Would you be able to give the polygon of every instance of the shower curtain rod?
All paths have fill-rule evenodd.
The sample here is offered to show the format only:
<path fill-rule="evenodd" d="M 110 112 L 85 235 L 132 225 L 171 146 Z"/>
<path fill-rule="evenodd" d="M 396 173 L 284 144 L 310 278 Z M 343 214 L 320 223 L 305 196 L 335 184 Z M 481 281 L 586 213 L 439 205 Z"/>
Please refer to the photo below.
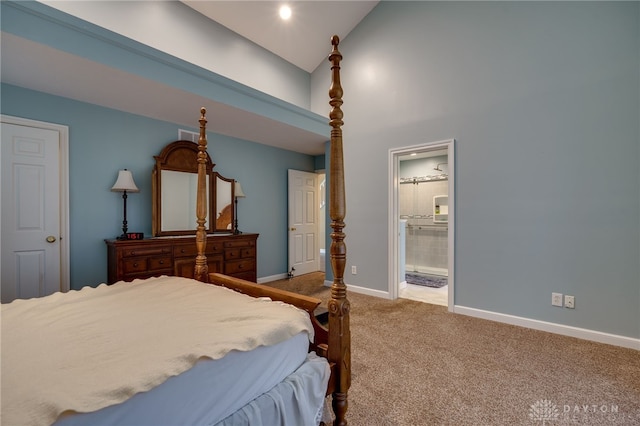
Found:
<path fill-rule="evenodd" d="M 443 181 L 448 180 L 448 175 L 444 175 L 432 176 L 428 176 L 409 178 L 401 178 L 400 180 L 400 184 L 417 184 L 421 183 L 439 181 Z"/>

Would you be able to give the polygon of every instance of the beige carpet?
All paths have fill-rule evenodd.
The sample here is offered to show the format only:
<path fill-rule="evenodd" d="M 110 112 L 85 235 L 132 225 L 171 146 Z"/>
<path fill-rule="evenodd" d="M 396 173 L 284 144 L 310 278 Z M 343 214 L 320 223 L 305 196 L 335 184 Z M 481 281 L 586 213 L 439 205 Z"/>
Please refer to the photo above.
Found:
<path fill-rule="evenodd" d="M 640 425 L 640 352 L 632 350 L 449 313 L 447 308 L 404 299 L 392 301 L 349 292 L 351 304 L 352 362 L 352 386 L 349 392 L 348 420 L 350 425 L 594 425 Z M 288 280 L 276 281 L 266 284 L 328 300 L 329 289 L 323 286 L 324 273 L 313 273 Z"/>

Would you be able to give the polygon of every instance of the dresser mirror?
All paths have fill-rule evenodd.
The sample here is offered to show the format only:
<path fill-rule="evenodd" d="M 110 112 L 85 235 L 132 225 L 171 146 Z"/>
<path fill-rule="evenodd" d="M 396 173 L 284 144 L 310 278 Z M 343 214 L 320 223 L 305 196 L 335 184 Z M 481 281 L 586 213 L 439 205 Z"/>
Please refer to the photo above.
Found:
<path fill-rule="evenodd" d="M 225 178 L 214 171 L 215 201 L 215 208 L 212 210 L 216 213 L 212 217 L 216 217 L 215 230 L 219 231 L 233 232 L 234 214 L 235 214 L 233 201 L 234 197 L 234 180 Z"/>
<path fill-rule="evenodd" d="M 167 236 L 194 235 L 197 226 L 196 219 L 197 170 L 198 144 L 188 141 L 176 141 L 167 145 L 158 156 L 154 156 L 156 162 L 152 176 L 152 228 L 153 236 Z M 214 166 L 209 155 L 205 152 L 207 160 L 206 174 L 207 214 L 207 221 L 205 225 L 208 233 L 225 232 L 232 232 L 235 215 L 233 200 L 234 196 L 234 180 L 226 178 L 213 171 Z"/>

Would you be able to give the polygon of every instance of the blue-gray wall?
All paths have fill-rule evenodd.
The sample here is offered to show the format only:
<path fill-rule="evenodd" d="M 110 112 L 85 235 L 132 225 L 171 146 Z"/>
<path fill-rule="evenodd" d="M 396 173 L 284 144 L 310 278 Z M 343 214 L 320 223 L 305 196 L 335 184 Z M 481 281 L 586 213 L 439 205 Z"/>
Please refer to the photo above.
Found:
<path fill-rule="evenodd" d="M 341 44 L 346 175 L 348 265 L 358 265 L 358 275 L 346 274 L 347 283 L 386 292 L 388 288 L 388 149 L 456 138 L 455 305 L 637 338 L 640 334 L 640 27 L 640 2 L 381 2 Z M 325 65 L 312 74 L 312 111 L 324 113 L 328 78 Z M 576 310 L 551 307 L 551 292 L 571 294 L 576 298 Z"/>
<path fill-rule="evenodd" d="M 103 2 L 84 9 L 94 17 L 114 18 L 109 22 L 118 26 L 123 15 L 130 16 L 128 22 L 139 22 L 150 27 L 148 34 L 135 25 L 133 31 L 156 40 L 164 39 L 193 49 L 182 49 L 182 53 L 198 52 L 201 58 L 213 59 L 222 71 L 230 72 L 234 69 L 261 69 L 245 77 L 262 87 L 271 83 L 270 89 L 286 101 L 244 85 L 189 61 L 190 57 L 172 56 L 129 34 L 130 38 L 109 30 L 110 25 L 98 26 L 38 2 L 10 2 L 2 1 L 2 31 L 146 78 L 312 132 L 328 135 L 327 119 L 289 102 L 307 107 L 308 101 L 308 74 L 205 18 L 184 5 L 174 2 Z M 131 169 L 142 192 L 128 196 L 128 214 L 129 230 L 151 234 L 151 174 L 154 158 L 165 144 L 177 139 L 177 130 L 186 126 L 161 121 L 3 84 L 0 112 L 4 114 L 67 125 L 70 129 L 70 224 L 71 288 L 106 282 L 106 250 L 103 239 L 116 237 L 121 231 L 122 215 L 122 196 L 108 191 L 121 168 Z M 313 172 L 322 159 L 209 132 L 209 151 L 219 173 L 241 182 L 247 197 L 238 201 L 239 228 L 244 231 L 258 233 L 258 278 L 284 274 L 287 270 L 287 172 L 289 168 Z M 192 131 L 196 129 L 200 105 L 195 105 Z M 154 20 L 148 20 L 149 7 L 154 10 Z M 240 56 L 230 45 L 247 54 Z M 279 80 L 269 79 L 268 75 L 278 75 Z M 183 39 L 190 36 L 199 40 Z"/>
<path fill-rule="evenodd" d="M 177 140 L 179 126 L 173 124 L 4 84 L 1 87 L 1 114 L 26 118 L 69 126 L 70 273 L 71 287 L 77 289 L 85 285 L 96 285 L 107 280 L 107 270 L 105 238 L 113 238 L 121 233 L 123 209 L 122 195 L 109 190 L 116 180 L 118 169 L 130 169 L 141 192 L 128 195 L 127 214 L 129 230 L 151 236 L 151 174 L 155 162 L 154 158 L 167 143 Z M 238 201 L 239 228 L 246 232 L 258 233 L 258 278 L 283 274 L 287 271 L 287 172 L 289 168 L 313 172 L 315 164 L 314 157 L 208 132 L 208 150 L 218 172 L 240 182 L 247 197 Z M 194 121 L 197 126 L 198 110 L 194 114 Z M 195 126 L 186 130 L 197 131 Z"/>
<path fill-rule="evenodd" d="M 358 275 L 345 277 L 346 283 L 383 292 L 388 291 L 388 149 L 456 138 L 456 181 L 455 302 L 457 306 L 632 337 L 640 339 L 640 3 L 628 2 L 382 2 L 341 42 L 345 122 L 344 129 L 347 197 L 346 238 L 349 265 L 358 265 Z M 118 168 L 128 166 L 141 178 L 150 171 L 152 154 L 176 132 L 174 126 L 110 111 L 110 121 L 135 128 L 121 133 L 95 118 L 109 142 L 123 134 L 147 134 L 143 128 L 167 126 L 167 138 L 153 147 L 129 148 L 140 157 L 134 164 L 122 164 L 114 152 L 95 187 L 104 192 L 102 221 L 109 223 L 91 244 L 102 247 L 102 238 L 118 234 L 121 206 L 117 196 L 108 191 Z M 59 43 L 55 47 L 99 61 L 109 58 L 115 67 L 135 73 L 145 69 L 147 58 L 115 57 L 111 46 L 102 46 L 110 55 L 95 58 L 100 38 L 60 46 L 60 40 L 71 40 L 62 25 L 52 30 L 49 21 L 26 27 L 7 18 L 3 7 L 3 26 L 20 35 L 44 28 L 37 41 Z M 276 206 L 286 198 L 254 189 L 238 167 L 237 174 L 222 172 L 240 180 L 248 196 L 240 207 L 240 222 L 243 229 L 266 233 L 264 204 L 248 204 L 267 200 Z M 104 264 L 76 266 L 82 259 L 86 231 L 98 220 L 91 218 L 76 224 L 84 209 L 72 211 L 72 266 L 77 282 L 94 279 L 77 269 L 104 268 Z M 272 216 L 283 227 L 272 247 L 265 238 L 259 239 L 259 276 L 266 276 L 287 270 L 284 258 L 274 267 L 265 257 L 286 247 L 285 210 Z M 310 110 L 327 116 L 328 63 L 323 63 L 311 76 Z M 2 113 L 69 124 L 75 118 L 56 119 L 59 98 L 27 93 L 33 102 L 54 102 L 39 117 L 7 104 L 3 86 Z M 145 227 L 133 213 L 149 207 L 150 195 L 131 195 L 131 227 Z M 576 310 L 551 307 L 550 301 L 552 291 L 575 295 Z M 204 81 L 201 76 L 175 79 L 183 90 L 195 91 Z M 146 69 L 158 80 L 169 84 L 176 70 Z M 262 163 L 264 146 L 243 150 L 243 165 L 253 156 Z M 97 175 L 91 166 L 72 165 L 71 179 L 88 179 L 73 168 L 79 167 L 91 178 Z M 78 206 L 94 192 L 71 192 L 72 205 Z M 231 99 L 236 107 L 252 107 L 247 98 Z M 73 137 L 79 122 L 72 127 L 72 149 L 86 142 Z M 304 157 L 297 160 L 314 170 L 314 158 Z M 150 55 L 172 63 L 172 58 L 151 50 Z M 97 138 L 92 126 L 87 125 L 85 139 Z M 104 252 L 91 258 L 104 263 Z M 225 143 L 216 149 L 223 155 Z M 100 144 L 100 153 L 110 152 Z"/>

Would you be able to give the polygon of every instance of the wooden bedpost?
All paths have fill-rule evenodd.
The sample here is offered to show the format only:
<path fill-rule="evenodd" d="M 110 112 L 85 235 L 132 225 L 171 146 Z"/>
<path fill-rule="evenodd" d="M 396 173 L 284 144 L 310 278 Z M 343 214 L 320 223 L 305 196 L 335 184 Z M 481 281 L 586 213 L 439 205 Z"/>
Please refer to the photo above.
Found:
<path fill-rule="evenodd" d="M 206 127 L 206 108 L 201 107 L 201 116 L 199 120 L 200 126 L 200 131 L 198 143 L 198 149 L 197 160 L 198 166 L 197 189 L 197 197 L 196 212 L 197 222 L 196 239 L 197 255 L 195 263 L 195 269 L 194 278 L 203 282 L 208 282 L 208 267 L 205 252 L 207 235 L 205 226 L 208 206 L 206 181 L 208 177 L 207 170 L 207 156 L 206 152 L 207 148 Z"/>
<path fill-rule="evenodd" d="M 331 38 L 332 50 L 328 58 L 331 63 L 332 81 L 329 91 L 331 110 L 329 115 L 331 130 L 330 155 L 330 200 L 331 236 L 332 240 L 330 250 L 331 265 L 334 277 L 331 289 L 331 299 L 328 303 L 329 317 L 328 361 L 335 363 L 335 390 L 333 394 L 333 410 L 336 416 L 334 426 L 342 426 L 347 424 L 345 417 L 348 406 L 347 393 L 350 386 L 351 376 L 350 323 L 349 318 L 350 304 L 346 296 L 346 287 L 343 280 L 346 261 L 346 246 L 344 242 L 345 235 L 343 231 L 346 211 L 342 138 L 343 113 L 341 109 L 343 92 L 340 80 L 340 63 L 342 56 L 338 49 L 339 39 L 336 34 Z"/>

